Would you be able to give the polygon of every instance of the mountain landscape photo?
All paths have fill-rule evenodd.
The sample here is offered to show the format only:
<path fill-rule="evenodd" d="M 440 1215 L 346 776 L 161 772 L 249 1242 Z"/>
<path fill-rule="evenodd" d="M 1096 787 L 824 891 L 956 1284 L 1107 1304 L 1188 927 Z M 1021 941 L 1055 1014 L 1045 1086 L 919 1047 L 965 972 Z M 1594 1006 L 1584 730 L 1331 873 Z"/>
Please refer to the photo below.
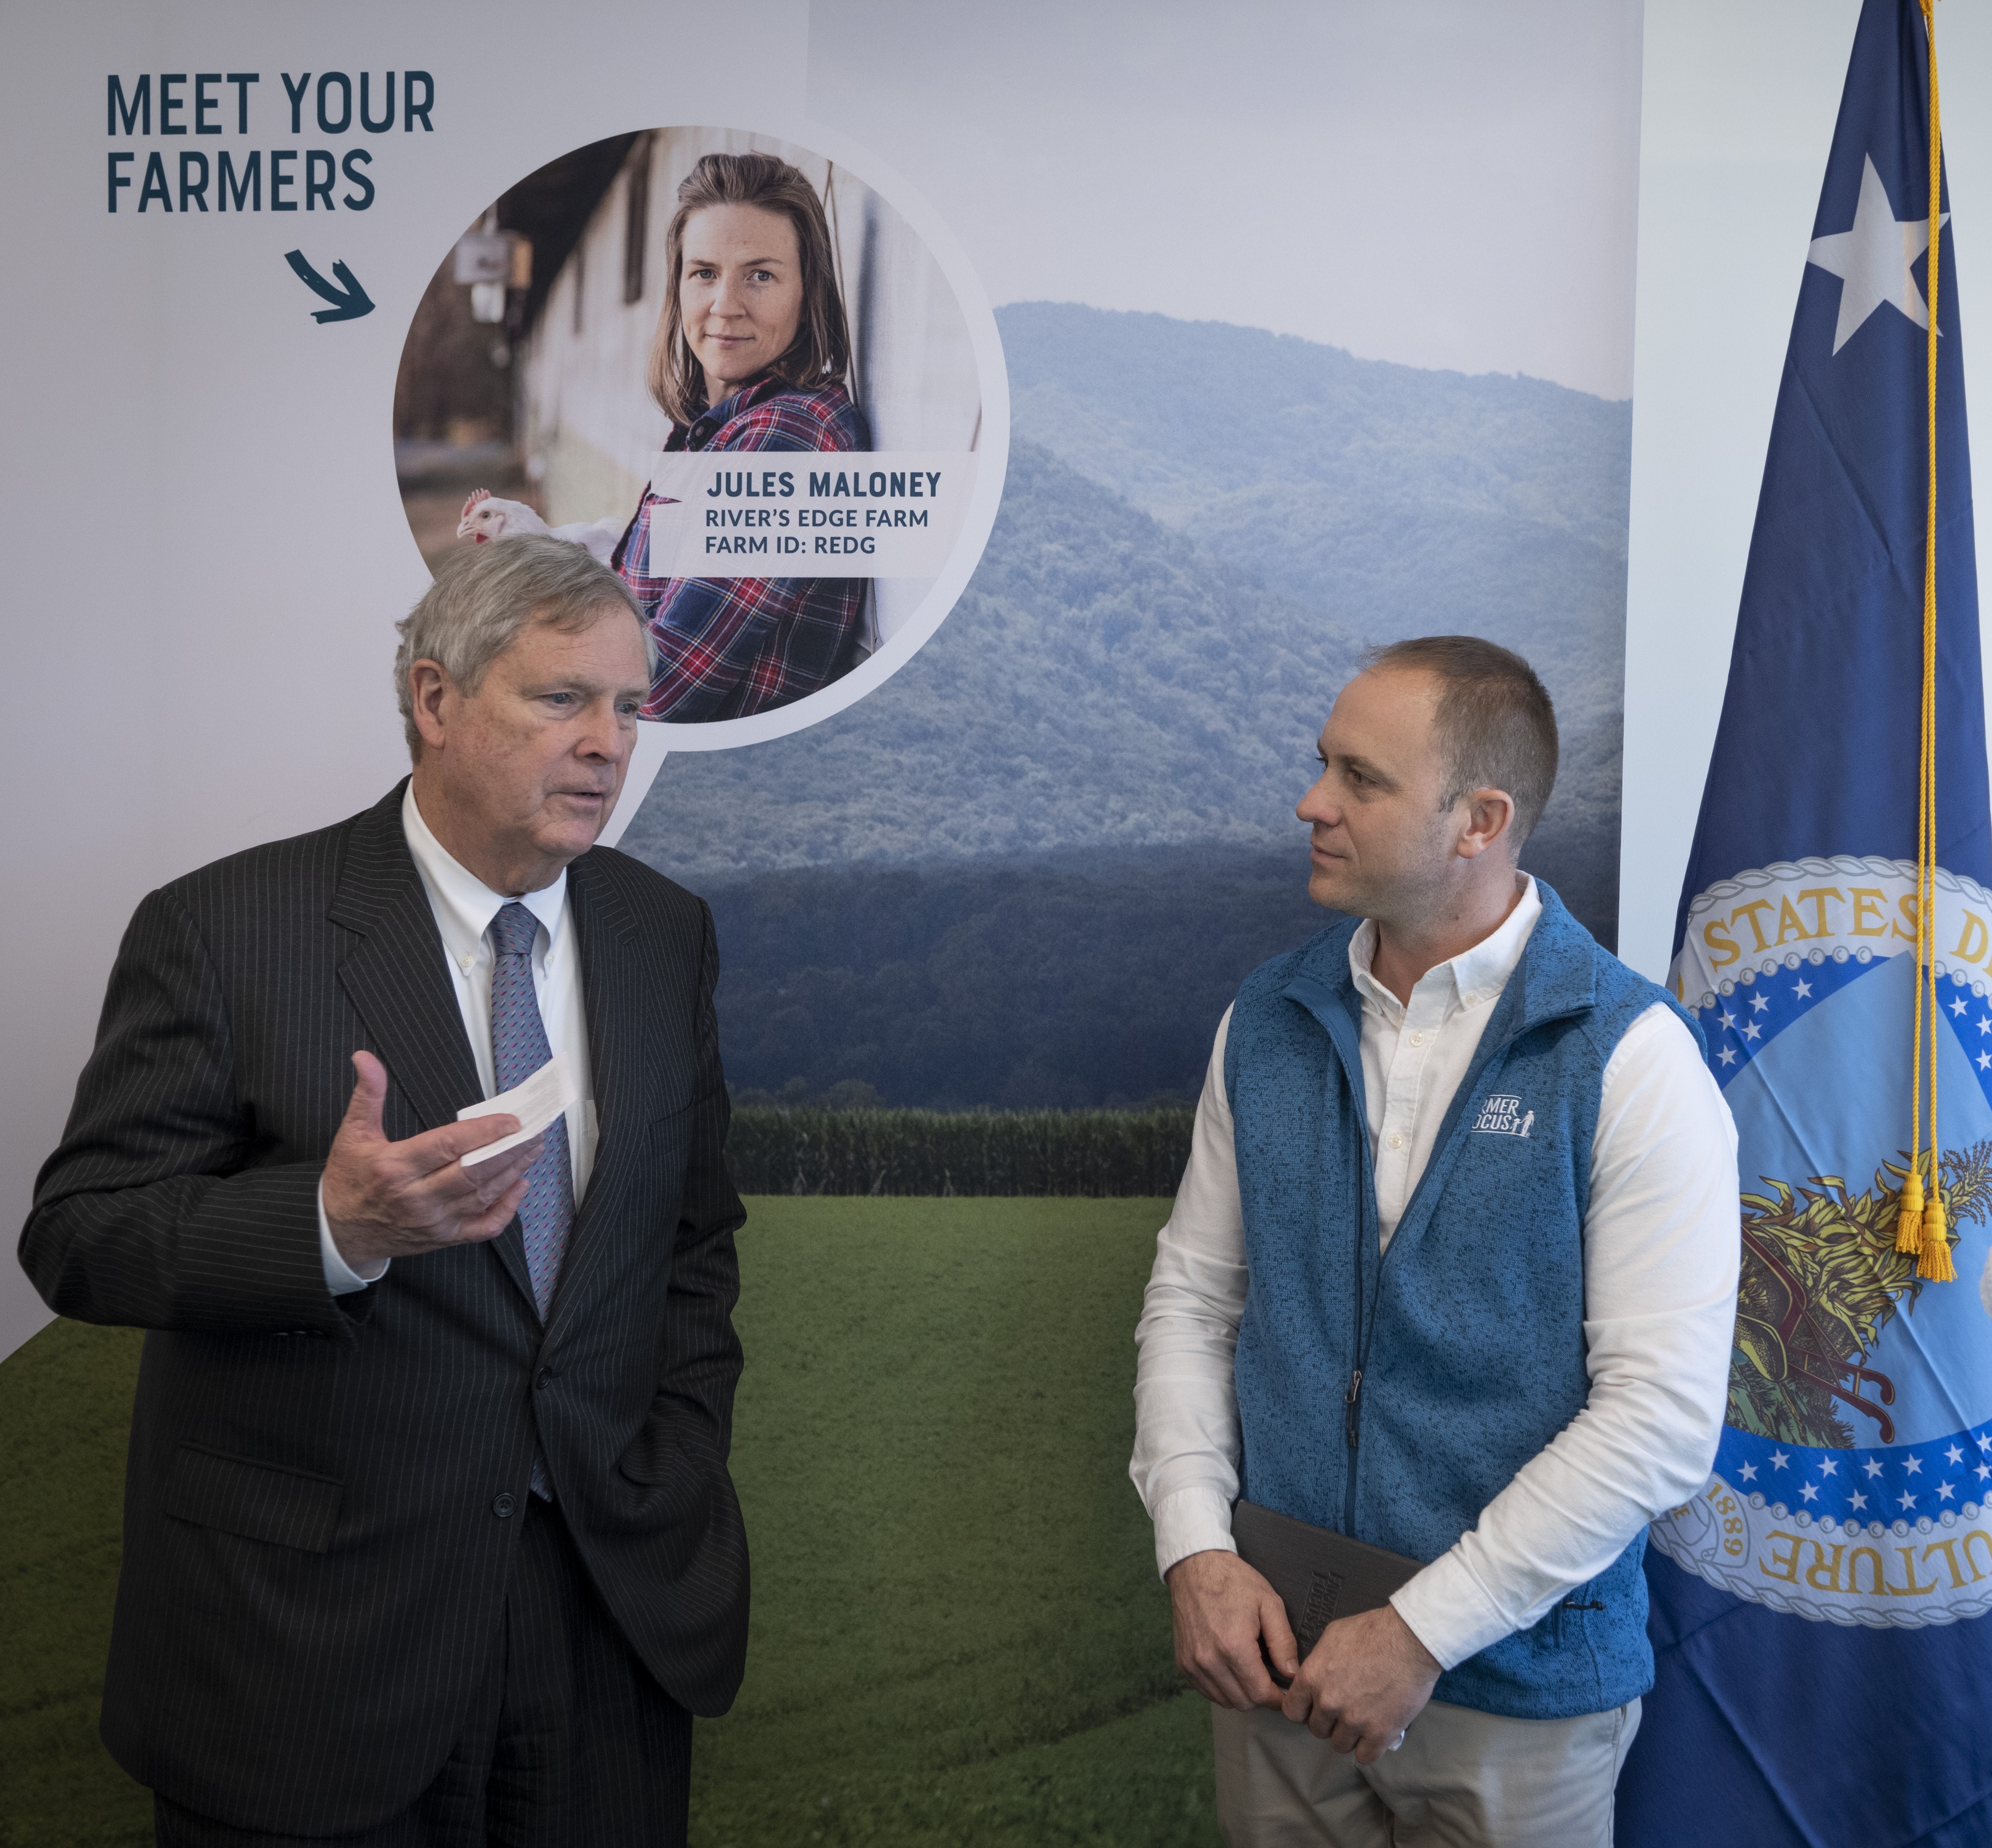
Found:
<path fill-rule="evenodd" d="M 1369 646 L 1415 633 L 1474 632 L 1526 655 L 1555 698 L 1564 746 L 1557 794 L 1523 857 L 1608 946 L 1615 939 L 1629 407 L 1533 379 L 1421 370 L 1248 328 L 1039 302 L 998 309 L 1013 397 L 1013 437 L 1005 500 L 983 560 L 954 611 L 921 653 L 868 698 L 800 733 L 738 750 L 670 756 L 621 844 L 711 901 L 721 943 L 721 1024 L 728 1078 L 742 1095 L 861 1096 L 929 1107 L 1073 1108 L 1194 1096 L 1218 1018 L 1243 973 L 1326 921 L 1305 896 L 1305 833 L 1291 810 L 1315 776 L 1314 742 L 1335 692 Z"/>

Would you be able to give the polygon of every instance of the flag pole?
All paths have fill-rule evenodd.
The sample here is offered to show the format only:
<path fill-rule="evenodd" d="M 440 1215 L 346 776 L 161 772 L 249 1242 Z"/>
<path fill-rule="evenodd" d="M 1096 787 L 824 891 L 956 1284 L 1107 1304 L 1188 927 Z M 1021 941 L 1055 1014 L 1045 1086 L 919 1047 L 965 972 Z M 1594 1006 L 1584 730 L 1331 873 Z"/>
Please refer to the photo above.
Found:
<path fill-rule="evenodd" d="M 1936 839 L 1936 570 L 1938 459 L 1936 438 L 1941 210 L 1941 130 L 1934 20 L 1935 0 L 1920 0 L 1927 41 L 1929 104 L 1926 359 L 1926 513 L 1919 806 L 1917 989 L 1915 1008 L 1911 1163 L 1898 1205 L 1896 1250 L 1917 1256 L 1918 1277 L 1928 1280 L 1955 1280 L 1942 1182 L 1938 1122 L 1939 1005 L 1935 953 Z M 1926 1203 L 1922 1176 L 1922 1098 L 1925 1080 L 1929 1096 L 1929 1185 Z M 1929 1023 L 1927 1066 L 1924 1053 L 1925 1008 Z"/>

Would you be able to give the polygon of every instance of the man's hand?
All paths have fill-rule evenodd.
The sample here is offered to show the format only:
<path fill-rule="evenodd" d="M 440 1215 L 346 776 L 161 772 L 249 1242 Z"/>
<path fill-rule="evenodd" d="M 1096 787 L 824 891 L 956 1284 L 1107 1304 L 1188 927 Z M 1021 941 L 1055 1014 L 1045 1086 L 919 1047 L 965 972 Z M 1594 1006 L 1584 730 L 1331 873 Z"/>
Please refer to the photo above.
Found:
<path fill-rule="evenodd" d="M 1427 1703 L 1441 1667 L 1392 1607 L 1387 1605 L 1330 1623 L 1279 1703 L 1288 1720 L 1303 1723 L 1339 1752 L 1353 1751 L 1359 1764 L 1370 1764 L 1397 1743 L 1408 1724 Z"/>
<path fill-rule="evenodd" d="M 333 1239 L 343 1259 L 357 1270 L 436 1248 L 493 1239 L 509 1225 L 527 1191 L 527 1173 L 543 1149 L 544 1136 L 466 1170 L 461 1156 L 516 1131 L 520 1126 L 511 1115 L 485 1116 L 452 1124 L 395 1143 L 384 1137 L 382 1113 L 387 1080 L 384 1066 L 371 1053 L 354 1052 L 355 1089 L 325 1165 L 322 1198 Z"/>
<path fill-rule="evenodd" d="M 1171 1594 L 1176 1661 L 1199 1691 L 1216 1704 L 1238 1710 L 1281 1705 L 1281 1691 L 1267 1668 L 1267 1659 L 1281 1677 L 1291 1678 L 1299 1668 L 1297 1646 L 1281 1598 L 1263 1576 L 1229 1550 L 1210 1550 L 1189 1555 L 1171 1567 L 1165 1577 Z"/>

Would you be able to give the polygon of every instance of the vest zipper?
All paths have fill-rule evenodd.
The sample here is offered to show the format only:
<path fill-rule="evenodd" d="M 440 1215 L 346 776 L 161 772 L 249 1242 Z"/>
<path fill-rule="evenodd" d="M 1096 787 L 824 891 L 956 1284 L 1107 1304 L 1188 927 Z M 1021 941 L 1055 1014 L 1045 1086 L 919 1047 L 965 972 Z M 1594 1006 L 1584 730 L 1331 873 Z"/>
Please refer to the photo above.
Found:
<path fill-rule="evenodd" d="M 1345 1394 L 1345 1437 L 1349 1455 L 1346 1471 L 1342 1533 L 1355 1538 L 1361 1388 L 1366 1368 L 1367 1335 L 1363 1314 L 1366 1248 L 1364 1216 L 1359 1210 L 1356 1217 L 1354 1263 L 1354 1364 Z M 1503 1055 L 1520 1035 L 1512 1032 L 1508 1038 L 1475 1058 L 1460 1088 L 1472 1092 L 1493 1059 Z M 1366 1190 L 1373 1198 L 1374 1185 L 1366 1123 L 1356 1127 L 1353 1136 L 1359 1171 Z M 1424 1188 L 1425 1178 L 1421 1178 L 1403 1217 L 1408 1218 Z M 1387 1250 L 1378 1253 L 1380 1300 L 1382 1269 L 1387 1259 Z M 1427 1168 L 1427 1177 L 1442 1151 L 1435 1147 Z M 1454 1138 L 1461 1132 L 1455 1120 Z"/>
<path fill-rule="evenodd" d="M 1353 1280 L 1354 1365 L 1345 1395 L 1345 1435 L 1349 1456 L 1345 1474 L 1346 1486 L 1342 1532 L 1352 1539 L 1356 1536 L 1357 1451 L 1359 1441 L 1360 1393 L 1366 1359 L 1366 1334 L 1363 1313 L 1365 1260 L 1363 1213 L 1356 1213 Z M 1462 1091 L 1470 1099 L 1491 1065 L 1530 1031 L 1584 1011 L 1572 1008 L 1539 1021 L 1515 1025 L 1493 1047 L 1481 1046 L 1455 1095 L 1455 1107 Z M 1362 1185 L 1373 1198 L 1374 1185 L 1366 1124 L 1352 1108 L 1358 1086 L 1350 1077 L 1349 1049 L 1335 1040 L 1334 1029 L 1317 1014 L 1336 1045 L 1351 1100 L 1352 1145 Z M 1461 1134 L 1464 1110 L 1451 1121 L 1451 1133 L 1442 1147 L 1437 1145 L 1400 1221 L 1400 1229 L 1419 1204 L 1432 1168 Z M 1380 1272 L 1388 1252 L 1378 1253 L 1380 1308 Z M 1353 1069 L 1359 1079 L 1361 1070 L 1359 1049 Z"/>

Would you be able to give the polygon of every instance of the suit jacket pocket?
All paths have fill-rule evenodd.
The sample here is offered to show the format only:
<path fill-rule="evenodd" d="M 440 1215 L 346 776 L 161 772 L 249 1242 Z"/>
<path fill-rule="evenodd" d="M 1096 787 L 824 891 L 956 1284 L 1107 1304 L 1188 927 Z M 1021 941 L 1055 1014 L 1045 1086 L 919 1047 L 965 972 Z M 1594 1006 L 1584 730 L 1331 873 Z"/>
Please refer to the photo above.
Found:
<path fill-rule="evenodd" d="M 695 1117 L 695 1100 L 688 1100 L 645 1123 L 639 1150 L 646 1186 L 664 1186 L 674 1193 L 681 1186 Z"/>
<path fill-rule="evenodd" d="M 315 1474 L 241 1458 L 189 1443 L 179 1447 L 162 1508 L 169 1517 L 254 1539 L 323 1553 L 331 1544 L 343 1497 L 343 1482 Z"/>
<path fill-rule="evenodd" d="M 696 1420 L 682 1409 L 655 1410 L 637 1437 L 618 1459 L 617 1471 L 623 1482 L 637 1492 L 622 1499 L 621 1513 L 629 1527 L 641 1532 L 684 1527 L 681 1539 L 695 1546 L 710 1517 L 718 1453 L 710 1437 L 699 1428 Z"/>
<path fill-rule="evenodd" d="M 654 1138 L 673 1133 L 681 1133 L 687 1127 L 697 1099 L 687 1100 L 663 1111 L 646 1125 L 646 1137 Z"/>

